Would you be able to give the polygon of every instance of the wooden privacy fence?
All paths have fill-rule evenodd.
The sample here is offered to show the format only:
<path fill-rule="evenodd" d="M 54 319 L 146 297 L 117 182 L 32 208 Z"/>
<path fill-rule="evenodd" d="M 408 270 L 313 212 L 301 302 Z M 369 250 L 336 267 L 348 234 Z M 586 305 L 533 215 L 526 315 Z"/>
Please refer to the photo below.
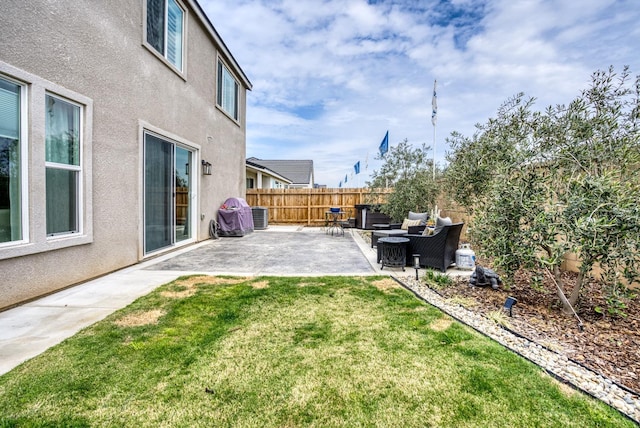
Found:
<path fill-rule="evenodd" d="M 189 194 L 189 187 L 176 187 L 175 210 L 176 214 L 176 225 L 185 225 L 188 216 Z"/>
<path fill-rule="evenodd" d="M 357 211 L 355 206 L 360 204 L 383 203 L 386 198 L 386 194 L 391 193 L 393 189 L 380 189 L 376 191 L 382 195 L 380 200 L 371 202 L 368 188 L 348 188 L 332 189 L 325 188 L 321 189 L 246 189 L 246 199 L 250 206 L 268 208 L 268 222 L 276 224 L 302 224 L 310 226 L 324 226 L 326 212 L 332 207 L 340 207 L 346 214 L 345 218 L 350 217 L 355 218 Z M 466 241 L 469 223 L 471 219 L 465 208 L 457 205 L 445 191 L 437 197 L 437 203 L 443 217 L 450 217 L 455 222 L 464 222 L 465 226 L 461 236 L 461 241 Z M 567 254 L 562 268 L 566 270 L 577 271 L 579 264 L 579 260 L 575 254 Z M 177 210 L 184 209 L 186 214 L 186 199 L 184 204 L 177 204 Z M 639 284 L 633 286 L 640 288 Z"/>
<path fill-rule="evenodd" d="M 324 226 L 326 212 L 332 207 L 338 207 L 346 213 L 345 218 L 356 218 L 356 205 L 370 203 L 368 197 L 370 189 L 362 188 L 347 188 L 331 189 L 327 188 L 313 189 L 246 189 L 246 201 L 250 206 L 267 208 L 268 214 L 268 222 L 278 224 L 304 224 L 310 226 Z"/>

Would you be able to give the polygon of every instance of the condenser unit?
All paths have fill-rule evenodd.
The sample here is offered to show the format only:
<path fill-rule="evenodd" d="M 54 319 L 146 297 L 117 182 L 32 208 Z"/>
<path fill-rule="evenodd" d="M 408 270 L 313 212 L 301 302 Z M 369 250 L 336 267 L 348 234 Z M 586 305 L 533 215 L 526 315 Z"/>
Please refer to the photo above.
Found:
<path fill-rule="evenodd" d="M 254 230 L 265 230 L 268 226 L 268 212 L 267 208 L 263 207 L 252 207 L 252 214 L 254 225 Z"/>

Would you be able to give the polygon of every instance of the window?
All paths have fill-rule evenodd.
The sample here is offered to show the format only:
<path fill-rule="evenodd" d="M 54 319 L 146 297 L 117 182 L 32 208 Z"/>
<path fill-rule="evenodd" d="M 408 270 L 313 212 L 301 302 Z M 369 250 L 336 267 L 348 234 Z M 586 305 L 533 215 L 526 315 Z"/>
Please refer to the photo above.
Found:
<path fill-rule="evenodd" d="M 218 63 L 217 84 L 218 93 L 217 91 L 217 104 L 229 115 L 235 120 L 238 120 L 238 106 L 239 86 L 237 82 L 224 64 L 219 59 Z"/>
<path fill-rule="evenodd" d="M 45 179 L 46 195 L 46 230 L 47 236 L 80 232 L 80 211 L 81 159 L 80 106 L 50 95 L 46 95 L 45 140 L 45 155 L 46 175 Z"/>
<path fill-rule="evenodd" d="M 86 244 L 93 242 L 92 142 L 93 102 L 90 98 L 8 64 L 0 60 L 0 260 L 18 257 Z"/>
<path fill-rule="evenodd" d="M 254 178 L 246 178 L 246 188 L 249 189 L 253 189 L 254 187 Z"/>
<path fill-rule="evenodd" d="M 21 177 L 22 173 L 21 138 L 21 102 L 22 86 L 0 77 L 0 244 L 13 241 L 19 241 L 23 239 L 22 200 L 22 182 Z"/>
<path fill-rule="evenodd" d="M 183 31 L 185 10 L 174 0 L 147 0 L 146 17 L 146 40 L 158 53 L 164 57 L 179 70 L 182 71 L 183 59 L 183 42 L 184 36 Z"/>

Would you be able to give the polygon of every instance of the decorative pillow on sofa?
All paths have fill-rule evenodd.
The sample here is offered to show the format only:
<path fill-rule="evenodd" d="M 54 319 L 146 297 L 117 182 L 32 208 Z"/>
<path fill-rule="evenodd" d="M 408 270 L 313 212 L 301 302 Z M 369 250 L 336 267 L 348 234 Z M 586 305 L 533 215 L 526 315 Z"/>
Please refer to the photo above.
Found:
<path fill-rule="evenodd" d="M 408 230 L 409 226 L 416 226 L 420 225 L 420 220 L 411 220 L 407 218 L 405 218 L 401 227 L 402 230 Z"/>
<path fill-rule="evenodd" d="M 422 222 L 418 225 L 425 225 L 429 217 L 429 213 L 415 213 L 411 211 L 409 211 L 408 218 L 410 220 L 419 220 Z"/>
<path fill-rule="evenodd" d="M 438 216 L 436 220 L 436 225 L 434 231 L 434 235 L 438 233 L 442 230 L 444 226 L 452 224 L 452 220 L 448 217 L 442 218 Z"/>
<path fill-rule="evenodd" d="M 427 225 L 423 231 L 422 235 L 425 236 L 429 236 L 434 234 L 434 228 L 432 227 L 428 227 Z"/>

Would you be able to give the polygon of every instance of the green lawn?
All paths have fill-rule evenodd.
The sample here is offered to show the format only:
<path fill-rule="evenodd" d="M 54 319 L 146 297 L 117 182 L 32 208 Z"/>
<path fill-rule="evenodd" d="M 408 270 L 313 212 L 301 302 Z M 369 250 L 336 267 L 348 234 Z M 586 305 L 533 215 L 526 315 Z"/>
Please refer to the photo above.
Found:
<path fill-rule="evenodd" d="M 387 277 L 257 278 L 185 277 L 164 286 L 0 378 L 0 427 L 107 426 L 118 427 L 167 426 L 300 427 L 364 426 L 397 427 L 618 427 L 635 425 L 606 405 L 557 383 L 542 370 L 422 302 Z"/>

